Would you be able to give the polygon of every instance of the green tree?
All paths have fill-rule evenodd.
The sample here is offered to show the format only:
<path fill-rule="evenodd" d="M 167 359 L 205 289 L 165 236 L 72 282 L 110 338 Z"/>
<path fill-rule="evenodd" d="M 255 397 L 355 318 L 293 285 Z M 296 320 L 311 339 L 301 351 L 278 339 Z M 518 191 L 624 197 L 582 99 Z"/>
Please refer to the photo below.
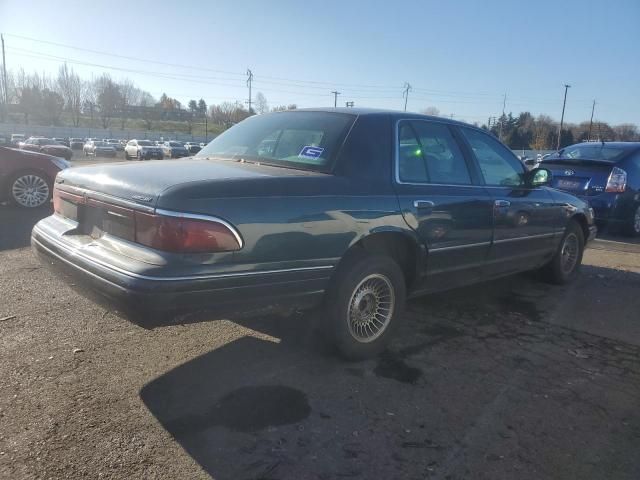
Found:
<path fill-rule="evenodd" d="M 206 115 L 207 111 L 207 104 L 203 98 L 201 98 L 198 102 L 198 107 L 197 107 L 199 115 L 203 116 L 204 117 Z"/>

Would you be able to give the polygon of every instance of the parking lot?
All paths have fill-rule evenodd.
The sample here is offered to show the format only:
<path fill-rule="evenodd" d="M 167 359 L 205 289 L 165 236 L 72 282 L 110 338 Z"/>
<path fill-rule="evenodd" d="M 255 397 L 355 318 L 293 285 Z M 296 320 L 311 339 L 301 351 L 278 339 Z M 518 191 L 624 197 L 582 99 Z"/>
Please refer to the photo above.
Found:
<path fill-rule="evenodd" d="M 167 478 L 270 479 L 398 478 L 479 479 L 640 479 L 640 321 L 640 241 L 609 237 L 596 240 L 586 252 L 581 277 L 569 287 L 553 287 L 538 281 L 535 275 L 521 275 L 410 301 L 392 348 L 378 359 L 355 363 L 340 361 L 321 339 L 322 319 L 308 314 L 231 319 L 187 317 L 179 324 L 148 329 L 133 324 L 109 308 L 90 302 L 39 263 L 29 250 L 29 230 L 49 209 L 29 211 L 0 207 L 0 478 Z"/>

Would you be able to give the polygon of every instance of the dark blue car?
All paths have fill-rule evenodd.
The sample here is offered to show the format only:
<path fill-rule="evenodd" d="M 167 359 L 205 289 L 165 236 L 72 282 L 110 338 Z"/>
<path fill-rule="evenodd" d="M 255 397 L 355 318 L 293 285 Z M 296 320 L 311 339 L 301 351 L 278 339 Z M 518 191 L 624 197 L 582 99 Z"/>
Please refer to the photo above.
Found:
<path fill-rule="evenodd" d="M 565 147 L 542 162 L 541 166 L 551 170 L 553 174 L 552 184 L 555 188 L 575 194 L 588 202 L 595 212 L 596 221 L 600 229 L 606 227 L 633 236 L 640 236 L 640 142 L 588 142 Z"/>

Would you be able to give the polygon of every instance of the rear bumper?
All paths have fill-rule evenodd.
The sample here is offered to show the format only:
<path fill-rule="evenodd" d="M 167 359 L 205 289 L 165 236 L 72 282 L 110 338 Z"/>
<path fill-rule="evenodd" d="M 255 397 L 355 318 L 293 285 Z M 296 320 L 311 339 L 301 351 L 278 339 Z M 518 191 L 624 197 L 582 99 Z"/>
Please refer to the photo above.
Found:
<path fill-rule="evenodd" d="M 617 193 L 604 193 L 594 196 L 581 196 L 580 198 L 589 204 L 594 211 L 595 215 L 595 220 L 600 224 L 619 224 L 627 222 L 632 218 L 635 206 L 640 200 L 640 194 L 631 192 L 627 192 L 623 194 Z"/>
<path fill-rule="evenodd" d="M 47 229 L 38 226 L 49 219 L 45 219 L 34 227 L 31 238 L 32 248 L 39 258 L 83 294 L 95 301 L 115 307 L 126 313 L 135 315 L 160 312 L 173 314 L 196 311 L 233 312 L 240 313 L 269 307 L 298 308 L 308 308 L 318 305 L 321 301 L 333 267 L 327 266 L 261 271 L 246 271 L 175 277 L 170 276 L 148 275 L 141 271 L 133 272 L 91 257 L 91 248 L 83 249 L 75 248 L 67 243 L 64 236 L 51 235 Z"/>

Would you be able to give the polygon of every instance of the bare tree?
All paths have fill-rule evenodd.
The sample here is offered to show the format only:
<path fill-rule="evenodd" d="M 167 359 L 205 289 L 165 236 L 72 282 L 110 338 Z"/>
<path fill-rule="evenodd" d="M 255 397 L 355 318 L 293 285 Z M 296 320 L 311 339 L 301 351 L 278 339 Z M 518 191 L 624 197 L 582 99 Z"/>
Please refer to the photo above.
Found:
<path fill-rule="evenodd" d="M 71 115 L 73 126 L 78 127 L 80 123 L 80 118 L 82 109 L 83 91 L 83 84 L 79 76 L 65 64 L 60 67 L 56 83 L 57 90 L 63 98 L 65 108 Z"/>
<path fill-rule="evenodd" d="M 83 82 L 82 95 L 83 101 L 82 99 L 83 110 L 84 114 L 89 113 L 91 121 L 91 125 L 93 127 L 94 115 L 97 109 L 97 92 L 96 81 L 93 79 L 88 81 Z"/>
<path fill-rule="evenodd" d="M 121 94 L 119 86 L 114 82 L 108 74 L 104 74 L 95 81 L 97 95 L 96 102 L 98 106 L 103 128 L 109 128 L 112 119 L 115 115 L 121 102 Z"/>
<path fill-rule="evenodd" d="M 121 124 L 121 129 L 125 128 L 126 121 L 129 117 L 129 112 L 131 105 L 134 105 L 137 101 L 136 96 L 139 95 L 139 89 L 137 89 L 132 81 L 128 79 L 125 79 L 118 84 L 119 92 L 119 97 L 118 112 L 120 116 Z"/>
<path fill-rule="evenodd" d="M 156 117 L 156 101 L 149 93 L 145 91 L 141 91 L 139 106 L 141 111 L 141 115 L 145 125 L 146 130 L 150 130 L 152 127 L 153 121 Z"/>
<path fill-rule="evenodd" d="M 261 114 L 265 113 L 269 111 L 267 100 L 263 93 L 259 91 L 256 95 L 255 100 L 255 109 L 257 113 Z"/>

